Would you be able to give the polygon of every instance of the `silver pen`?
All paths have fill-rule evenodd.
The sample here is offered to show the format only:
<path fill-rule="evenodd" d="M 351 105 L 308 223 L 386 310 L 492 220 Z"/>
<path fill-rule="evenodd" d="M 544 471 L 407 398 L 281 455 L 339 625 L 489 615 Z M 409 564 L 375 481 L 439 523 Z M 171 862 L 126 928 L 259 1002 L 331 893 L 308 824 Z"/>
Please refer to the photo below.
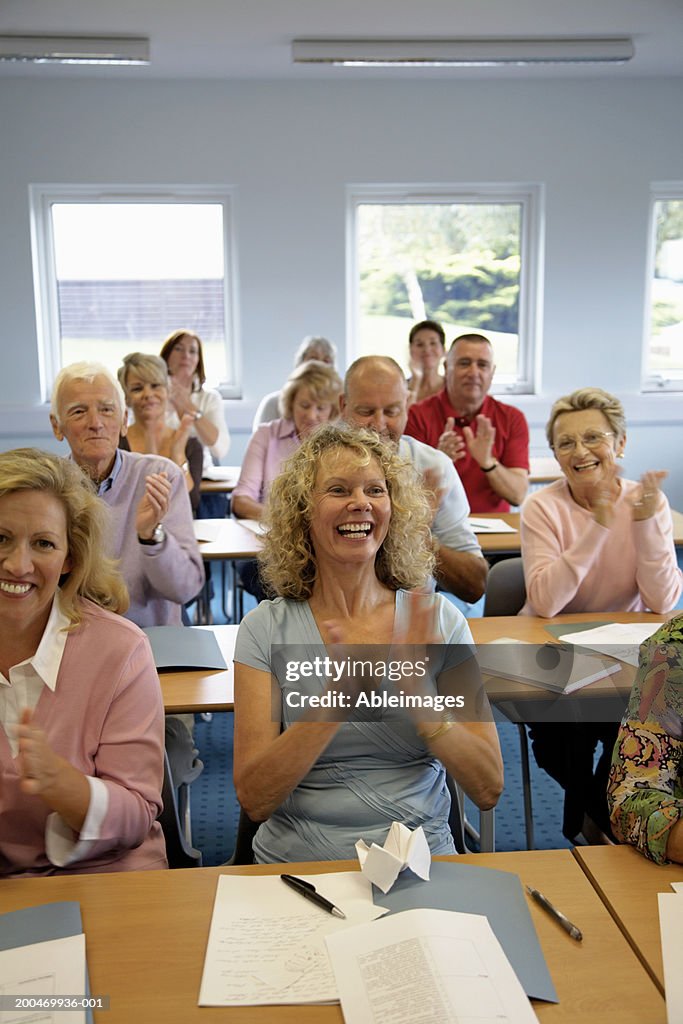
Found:
<path fill-rule="evenodd" d="M 542 894 L 537 890 L 527 885 L 527 890 L 533 899 L 552 916 L 553 916 L 568 934 L 576 941 L 582 941 L 583 937 L 581 931 Z"/>

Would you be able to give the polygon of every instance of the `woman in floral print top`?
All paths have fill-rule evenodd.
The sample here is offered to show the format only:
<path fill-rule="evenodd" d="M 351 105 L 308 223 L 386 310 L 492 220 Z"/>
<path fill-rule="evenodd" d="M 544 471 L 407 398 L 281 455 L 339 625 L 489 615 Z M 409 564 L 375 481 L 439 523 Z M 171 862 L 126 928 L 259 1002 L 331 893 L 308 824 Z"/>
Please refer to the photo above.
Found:
<path fill-rule="evenodd" d="M 636 846 L 644 855 L 658 863 L 672 861 L 683 863 L 683 615 L 679 615 L 661 628 L 641 646 L 638 672 L 614 750 L 608 786 L 608 801 L 614 834 L 623 842 Z"/>

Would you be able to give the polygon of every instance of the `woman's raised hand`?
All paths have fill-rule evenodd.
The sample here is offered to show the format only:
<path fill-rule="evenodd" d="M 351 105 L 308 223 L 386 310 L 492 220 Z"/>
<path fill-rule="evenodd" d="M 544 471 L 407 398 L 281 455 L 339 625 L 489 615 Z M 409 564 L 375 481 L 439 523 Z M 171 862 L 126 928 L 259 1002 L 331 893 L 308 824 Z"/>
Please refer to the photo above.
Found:
<path fill-rule="evenodd" d="M 660 502 L 661 490 L 661 484 L 668 475 L 666 471 L 647 471 L 641 477 L 638 491 L 632 500 L 632 512 L 634 521 L 641 521 L 651 518 L 656 512 Z"/>

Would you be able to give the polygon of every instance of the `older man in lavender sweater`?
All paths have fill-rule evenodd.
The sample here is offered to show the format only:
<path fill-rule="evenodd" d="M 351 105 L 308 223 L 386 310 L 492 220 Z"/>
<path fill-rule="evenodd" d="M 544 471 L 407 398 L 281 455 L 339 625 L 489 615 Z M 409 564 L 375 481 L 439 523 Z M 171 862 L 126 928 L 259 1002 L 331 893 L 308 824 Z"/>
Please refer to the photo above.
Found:
<path fill-rule="evenodd" d="M 54 383 L 50 421 L 57 440 L 67 439 L 73 458 L 94 482 L 100 495 L 111 511 L 110 553 L 120 560 L 120 569 L 129 590 L 131 604 L 125 616 L 141 627 L 156 625 L 181 624 L 181 606 L 196 597 L 204 583 L 203 564 L 194 535 L 190 504 L 182 471 L 169 460 L 157 455 L 144 455 L 118 450 L 119 435 L 125 435 L 127 427 L 125 400 L 119 384 L 106 368 L 96 363 L 77 363 L 63 368 Z"/>

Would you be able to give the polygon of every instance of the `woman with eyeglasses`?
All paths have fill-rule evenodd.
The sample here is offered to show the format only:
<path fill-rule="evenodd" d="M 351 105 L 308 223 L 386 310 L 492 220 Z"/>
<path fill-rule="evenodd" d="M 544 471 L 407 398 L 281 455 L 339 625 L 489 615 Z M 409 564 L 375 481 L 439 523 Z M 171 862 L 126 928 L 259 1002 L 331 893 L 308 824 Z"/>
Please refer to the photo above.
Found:
<path fill-rule="evenodd" d="M 677 564 L 670 507 L 660 486 L 667 473 L 656 471 L 645 472 L 639 482 L 620 477 L 617 460 L 623 457 L 626 440 L 625 410 L 617 398 L 598 388 L 583 388 L 554 402 L 546 428 L 547 438 L 565 477 L 528 496 L 521 511 L 521 542 L 527 598 L 522 614 L 550 617 L 566 612 L 650 611 L 660 614 L 674 609 L 681 592 L 681 573 Z M 563 785 L 566 791 L 563 832 L 571 840 L 581 831 L 586 839 L 600 840 L 600 833 L 610 836 L 605 795 L 607 775 L 617 724 L 585 723 L 579 726 L 551 723 L 531 727 L 536 761 Z M 593 773 L 593 755 L 599 739 L 605 748 L 597 769 Z"/>
<path fill-rule="evenodd" d="M 660 487 L 667 473 L 655 471 L 645 473 L 639 483 L 620 477 L 617 460 L 623 457 L 626 440 L 624 409 L 617 398 L 598 388 L 583 388 L 554 402 L 546 429 L 549 443 L 565 477 L 530 495 L 521 512 L 521 537 L 527 598 L 523 613 L 551 617 L 563 612 L 606 611 L 669 611 L 675 606 L 681 591 L 681 573 L 677 566 L 670 506 Z"/>

